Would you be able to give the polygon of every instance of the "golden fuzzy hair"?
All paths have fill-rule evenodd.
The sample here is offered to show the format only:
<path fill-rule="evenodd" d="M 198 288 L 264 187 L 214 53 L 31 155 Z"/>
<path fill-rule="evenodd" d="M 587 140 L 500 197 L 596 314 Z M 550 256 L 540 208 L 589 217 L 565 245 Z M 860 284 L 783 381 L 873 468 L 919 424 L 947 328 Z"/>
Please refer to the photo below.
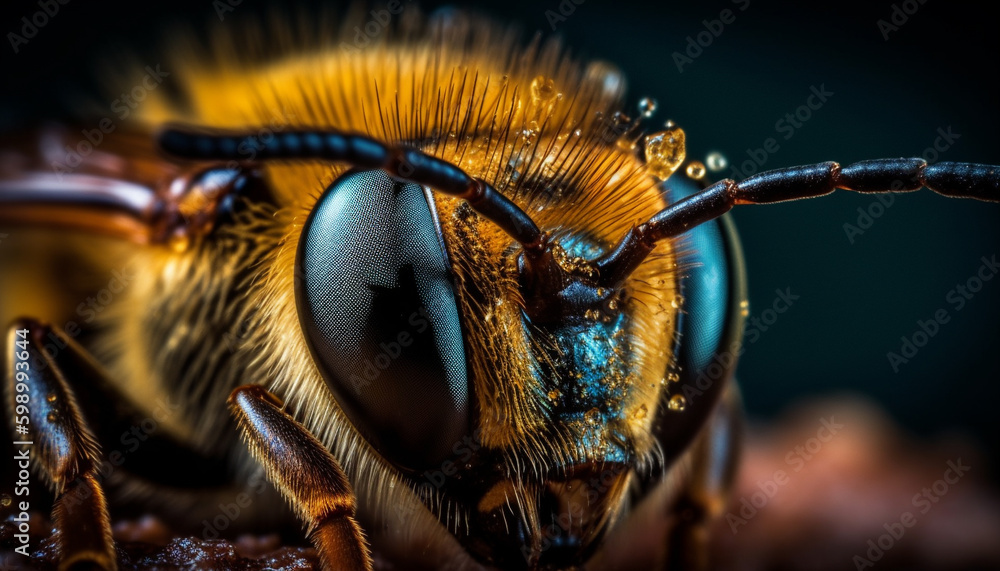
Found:
<path fill-rule="evenodd" d="M 363 13 L 346 19 L 341 33 L 328 33 L 329 23 L 233 29 L 229 22 L 208 48 L 181 41 L 172 53 L 179 95 L 156 91 L 142 108 L 141 121 L 155 127 L 168 122 L 260 132 L 326 128 L 366 134 L 383 141 L 406 143 L 454 163 L 511 198 L 555 239 L 580 234 L 606 247 L 666 206 L 659 187 L 634 152 L 635 129 L 618 115 L 624 83 L 617 71 L 598 61 L 584 66 L 567 57 L 557 42 L 533 42 L 522 48 L 516 32 L 458 14 L 427 20 L 407 3 L 392 27 L 362 47 L 352 45 L 355 26 L 366 24 Z M 116 315 L 119 372 L 131 378 L 146 378 L 201 405 L 184 426 L 175 427 L 210 451 L 221 424 L 226 394 L 237 384 L 260 383 L 285 400 L 288 411 L 329 448 L 347 473 L 364 511 L 392 524 L 389 507 L 403 505 L 411 525 L 426 519 L 406 480 L 374 451 L 347 420 L 312 359 L 297 316 L 293 284 L 296 253 L 303 223 L 323 192 L 348 167 L 317 162 L 267 163 L 264 171 L 278 201 L 277 211 L 258 207 L 244 213 L 225 235 L 232 239 L 228 247 L 200 244 L 183 253 L 157 251 L 141 254 L 151 270 L 131 292 L 131 304 Z M 539 439 L 536 434 L 546 418 L 546 405 L 533 396 L 538 386 L 532 357 L 549 341 L 524 326 L 511 239 L 455 199 L 437 196 L 436 205 L 456 281 L 456 291 L 467 339 L 471 391 L 484 446 L 517 450 L 537 473 L 553 458 L 574 456 L 568 445 L 574 427 L 565 427 L 564 441 Z M 632 368 L 627 409 L 634 412 L 624 426 L 641 461 L 656 451 L 648 432 L 665 390 L 662 381 L 671 357 L 676 311 L 676 268 L 673 243 L 662 243 L 626 283 Z M 464 525 L 459 506 L 438 505 L 436 516 L 451 530 Z M 487 307 L 465 292 L 474 285 L 493 305 Z M 224 347 L 219 337 L 235 340 L 237 347 Z"/>

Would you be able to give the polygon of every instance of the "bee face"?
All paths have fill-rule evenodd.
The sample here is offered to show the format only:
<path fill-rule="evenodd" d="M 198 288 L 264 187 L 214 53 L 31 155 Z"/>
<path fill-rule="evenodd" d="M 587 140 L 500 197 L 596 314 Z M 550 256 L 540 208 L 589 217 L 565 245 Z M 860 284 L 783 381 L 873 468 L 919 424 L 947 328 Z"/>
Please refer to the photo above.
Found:
<path fill-rule="evenodd" d="M 631 216 L 663 207 L 662 194 L 630 147 L 614 145 L 618 138 L 599 117 L 613 114 L 569 95 L 575 88 L 602 98 L 618 79 L 614 68 L 590 67 L 582 79 L 531 74 L 517 78 L 478 72 L 483 91 L 469 91 L 464 108 L 474 110 L 497 93 L 504 105 L 485 121 L 473 115 L 469 127 L 438 148 L 443 155 L 528 202 L 539 225 L 552 229 L 552 257 L 565 284 L 521 283 L 525 257 L 508 236 L 461 201 L 435 196 L 418 185 L 397 182 L 381 171 L 340 172 L 311 208 L 297 243 L 295 302 L 304 337 L 324 384 L 369 445 L 398 472 L 428 506 L 446 505 L 464 515 L 456 536 L 479 559 L 503 566 L 546 565 L 563 566 L 586 560 L 621 507 L 633 470 L 649 463 L 656 449 L 649 433 L 669 362 L 677 309 L 674 257 L 667 243 L 621 287 L 599 287 L 592 259 L 626 230 L 628 219 L 602 209 L 609 195 L 618 195 Z M 498 148 L 479 127 L 499 123 L 518 126 L 512 140 Z M 573 513 L 572 525 L 561 527 L 557 537 L 545 538 L 541 529 L 551 513 Z M 533 298 L 529 292 L 544 285 L 553 294 Z M 447 472 L 447 479 L 427 477 Z"/>

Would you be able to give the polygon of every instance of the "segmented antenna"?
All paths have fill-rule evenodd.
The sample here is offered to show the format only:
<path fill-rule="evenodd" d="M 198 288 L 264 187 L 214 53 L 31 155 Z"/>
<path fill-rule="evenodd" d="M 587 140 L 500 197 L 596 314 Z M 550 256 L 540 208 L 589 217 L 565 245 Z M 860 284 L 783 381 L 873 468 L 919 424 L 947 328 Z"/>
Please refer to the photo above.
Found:
<path fill-rule="evenodd" d="M 514 203 L 481 178 L 473 178 L 455 165 L 411 147 L 385 144 L 368 136 L 334 131 L 291 131 L 274 134 L 264 145 L 253 134 L 225 134 L 218 132 L 199 132 L 169 127 L 160 134 L 159 144 L 165 151 L 175 156 L 189 159 L 246 161 L 246 155 L 239 149 L 256 148 L 255 160 L 321 160 L 346 163 L 358 168 L 384 170 L 394 178 L 424 186 L 464 200 L 477 212 L 494 223 L 520 244 L 529 257 L 540 255 L 546 248 L 544 235 L 530 217 Z"/>
<path fill-rule="evenodd" d="M 910 192 L 926 187 L 943 196 L 1000 202 L 1000 167 L 980 164 L 945 162 L 928 165 L 925 160 L 916 158 L 863 160 L 844 167 L 833 161 L 761 172 L 738 183 L 730 179 L 719 181 L 700 192 L 669 206 L 655 215 L 648 221 L 630 230 L 611 251 L 596 260 L 602 286 L 613 287 L 623 282 L 642 262 L 660 240 L 677 236 L 698 225 L 722 216 L 736 205 L 774 203 L 823 196 L 840 189 L 864 193 Z"/>

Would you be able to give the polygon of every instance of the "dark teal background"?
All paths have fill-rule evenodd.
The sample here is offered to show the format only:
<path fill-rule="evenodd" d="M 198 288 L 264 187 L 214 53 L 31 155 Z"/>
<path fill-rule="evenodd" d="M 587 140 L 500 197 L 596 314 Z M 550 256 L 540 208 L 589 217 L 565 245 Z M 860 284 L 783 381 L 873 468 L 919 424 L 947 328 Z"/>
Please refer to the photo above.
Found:
<path fill-rule="evenodd" d="M 670 117 L 687 130 L 689 156 L 700 157 L 716 149 L 738 164 L 772 136 L 781 148 L 767 158 L 765 169 L 834 159 L 845 163 L 866 158 L 918 155 L 934 143 L 939 127 L 961 135 L 941 159 L 1000 163 L 1000 99 L 995 88 L 1000 48 L 994 17 L 971 4 L 928 0 L 886 42 L 875 22 L 891 17 L 893 2 L 792 5 L 752 0 L 745 12 L 729 1 L 648 5 L 602 0 L 586 0 L 557 27 L 574 54 L 617 62 L 630 80 L 630 106 L 646 94 L 660 101 L 654 125 Z M 926 438 L 952 432 L 971 436 L 997 458 L 1000 396 L 1000 278 L 992 281 L 959 312 L 944 299 L 948 291 L 974 274 L 982 256 L 1000 255 L 1000 206 L 946 199 L 926 191 L 902 196 L 851 245 L 842 225 L 857 222 L 857 207 L 867 207 L 875 199 L 846 193 L 795 204 L 738 208 L 734 215 L 744 241 L 750 282 L 751 315 L 759 315 L 775 298 L 774 290 L 788 288 L 802 298 L 747 350 L 739 369 L 748 409 L 753 416 L 767 417 L 806 397 L 852 391 L 876 400 L 909 428 Z M 180 1 L 156 8 L 140 2 L 97 3 L 73 0 L 15 56 L 6 41 L 1 45 L 4 85 L 0 119 L 6 127 L 60 114 L 60 102 L 93 89 L 94 61 L 133 46 L 152 54 L 164 24 L 186 21 L 198 24 L 216 20 L 211 0 Z M 477 3 L 482 11 L 522 25 L 527 32 L 552 33 L 545 10 L 559 11 L 559 1 L 493 0 Z M 894 374 L 885 356 L 917 329 L 916 321 L 945 307 L 952 319 L 911 362 Z M 736 9 L 736 19 L 680 74 L 671 56 L 725 8 Z M 787 142 L 774 126 L 784 115 L 805 103 L 813 85 L 835 93 Z M 34 2 L 8 2 L 2 9 L 0 28 L 6 34 L 37 7 Z M 263 3 L 243 0 L 231 17 L 257 12 Z"/>

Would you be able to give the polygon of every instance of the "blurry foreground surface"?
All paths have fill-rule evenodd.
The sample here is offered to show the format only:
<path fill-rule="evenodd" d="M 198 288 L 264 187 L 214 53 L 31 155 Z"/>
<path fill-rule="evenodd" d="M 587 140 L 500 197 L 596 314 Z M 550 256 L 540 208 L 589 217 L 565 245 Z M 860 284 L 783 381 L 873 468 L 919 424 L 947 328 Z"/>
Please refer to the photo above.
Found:
<path fill-rule="evenodd" d="M 954 437 L 920 442 L 904 434 L 878 410 L 863 400 L 835 399 L 800 405 L 766 427 L 750 425 L 738 487 L 726 512 L 714 530 L 714 569 L 739 571 L 778 570 L 902 569 L 915 570 L 1000 569 L 1000 497 L 987 472 L 986 459 L 970 444 Z M 257 537 L 245 536 L 229 541 L 171 537 L 171 532 L 152 517 L 115 524 L 121 569 L 318 569 L 316 554 L 310 547 L 282 546 L 277 535 Z M 48 529 L 47 519 L 36 513 L 32 522 L 34 555 L 30 562 L 10 551 L 14 545 L 12 524 L 6 521 L 0 530 L 0 569 L 55 569 L 51 541 L 40 532 Z M 377 568 L 387 570 L 400 568 L 377 559 Z"/>
<path fill-rule="evenodd" d="M 986 458 L 958 437 L 919 441 L 901 432 L 884 414 L 864 400 L 842 399 L 819 401 L 795 408 L 771 425 L 750 428 L 738 485 L 724 519 L 717 524 L 714 537 L 718 568 L 743 571 L 756 570 L 900 569 L 921 570 L 1000 569 L 1000 497 L 988 471 Z"/>

